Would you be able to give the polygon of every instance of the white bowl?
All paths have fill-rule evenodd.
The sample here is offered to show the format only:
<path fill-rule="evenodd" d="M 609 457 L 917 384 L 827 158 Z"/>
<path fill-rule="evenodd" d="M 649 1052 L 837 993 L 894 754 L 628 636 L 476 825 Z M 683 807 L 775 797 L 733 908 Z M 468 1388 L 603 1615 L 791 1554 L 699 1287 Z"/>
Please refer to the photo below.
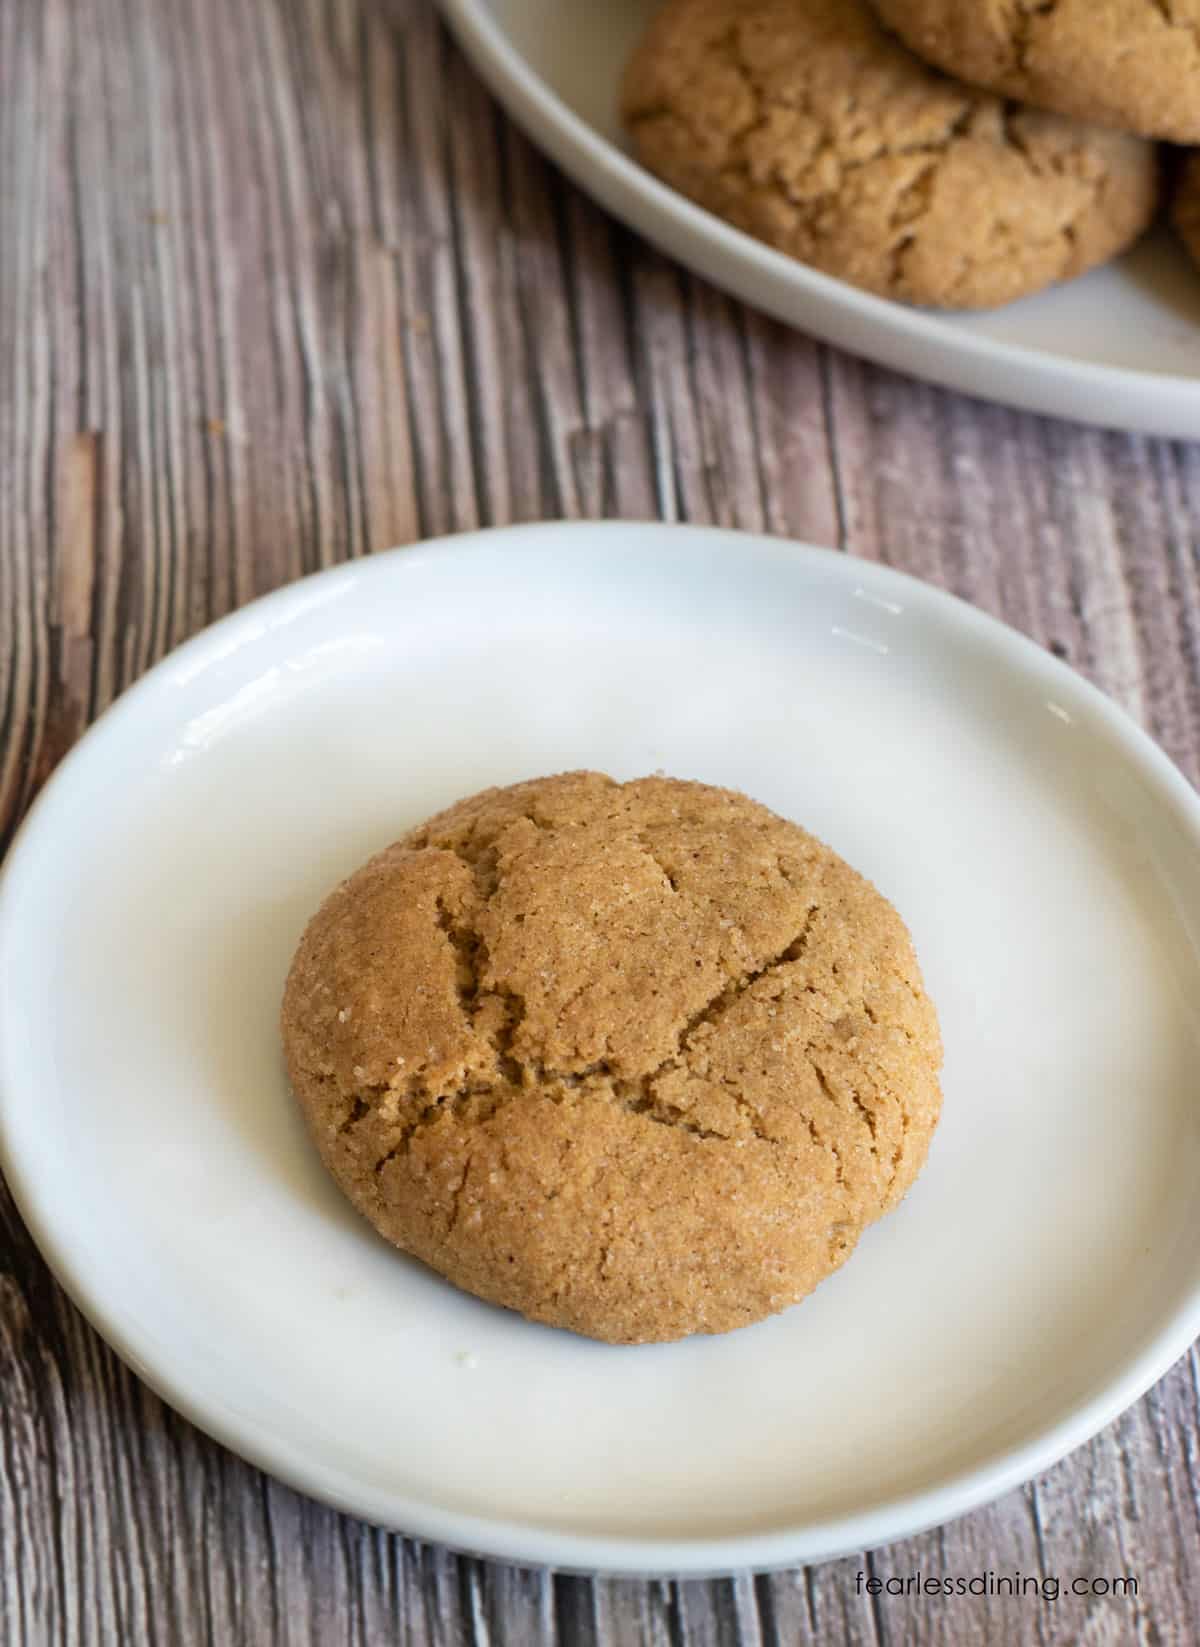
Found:
<path fill-rule="evenodd" d="M 1200 986 L 1200 803 L 1164 757 L 1096 690 L 1016 634 L 940 592 L 879 567 L 818 550 L 719 531 L 616 524 L 519 527 L 358 561 L 286 588 L 217 625 L 166 659 L 97 724 L 49 782 L 0 878 L 0 1149 L 6 1174 L 37 1241 L 71 1295 L 137 1372 L 199 1425 L 290 1483 L 375 1521 L 489 1555 L 583 1569 L 696 1572 L 791 1564 L 897 1538 L 1004 1491 L 1091 1435 L 1165 1371 L 1200 1327 L 1200 1109 L 1196 1104 Z M 540 1327 L 467 1297 L 386 1246 L 342 1200 L 309 1145 L 282 1076 L 276 1017 L 285 969 L 304 922 L 330 884 L 424 814 L 484 785 L 584 764 L 627 776 L 657 769 L 736 786 L 814 829 L 869 875 L 909 920 L 946 1035 L 945 1111 L 927 1168 L 901 1209 L 870 1231 L 846 1268 L 782 1317 L 723 1337 L 620 1350 Z"/>
<path fill-rule="evenodd" d="M 1018 407 L 1092 423 L 1186 438 L 1200 437 L 1200 278 L 1166 229 L 1158 229 L 1121 261 L 1043 294 L 982 315 L 937 315 L 879 299 L 803 266 L 715 218 L 658 181 L 625 154 L 617 113 L 617 85 L 623 64 L 658 0 L 439 0 L 443 14 L 478 71 L 514 119 L 582 188 L 663 250 L 742 299 L 816 336 L 903 372 Z"/>

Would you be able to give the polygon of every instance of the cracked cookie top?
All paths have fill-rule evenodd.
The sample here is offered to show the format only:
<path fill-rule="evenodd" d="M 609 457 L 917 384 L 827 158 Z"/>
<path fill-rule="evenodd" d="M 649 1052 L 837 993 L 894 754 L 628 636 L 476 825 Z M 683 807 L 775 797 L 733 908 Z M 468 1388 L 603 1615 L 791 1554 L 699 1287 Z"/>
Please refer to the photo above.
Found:
<path fill-rule="evenodd" d="M 863 1228 L 901 1198 L 921 1167 L 940 1107 L 938 1028 L 903 921 L 881 895 L 818 840 L 736 792 L 658 777 L 623 784 L 585 771 L 487 791 L 432 819 L 372 859 L 331 894 L 304 933 L 284 991 L 283 1038 L 291 1081 L 325 1161 L 344 1191 L 386 1237 L 471 1292 L 539 1320 L 619 1343 L 659 1340 L 741 1326 L 797 1301 L 848 1256 Z"/>
<path fill-rule="evenodd" d="M 1200 0 L 994 0 L 964 5 L 961 0 L 872 0 L 876 13 L 922 57 L 964 80 L 1040 107 L 1144 136 L 1182 143 L 1200 143 Z"/>
<path fill-rule="evenodd" d="M 863 0 L 668 0 L 633 54 L 623 84 L 622 113 L 639 159 L 665 181 L 729 222 L 805 263 L 881 295 L 931 307 L 972 308 L 999 305 L 1081 273 L 1119 253 L 1141 233 L 1154 213 L 1160 188 L 1154 147 L 1136 137 L 1010 104 L 933 71 L 882 29 Z M 995 8 L 957 7 L 973 16 Z"/>

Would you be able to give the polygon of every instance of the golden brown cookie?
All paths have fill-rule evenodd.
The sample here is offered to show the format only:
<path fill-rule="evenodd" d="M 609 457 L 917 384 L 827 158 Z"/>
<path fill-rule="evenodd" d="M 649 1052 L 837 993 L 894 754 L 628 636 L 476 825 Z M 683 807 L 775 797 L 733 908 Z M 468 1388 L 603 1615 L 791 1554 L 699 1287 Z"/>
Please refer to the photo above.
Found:
<path fill-rule="evenodd" d="M 1194 263 L 1200 268 L 1200 152 L 1188 156 L 1181 169 L 1172 195 L 1171 214 L 1172 224 Z"/>
<path fill-rule="evenodd" d="M 624 784 L 584 771 L 486 791 L 453 807 L 378 854 L 332 893 L 307 927 L 287 980 L 282 1021 L 288 1072 L 319 1149 L 341 1188 L 385 1237 L 472 1293 L 536 1319 L 617 1343 L 662 1340 L 742 1326 L 796 1302 L 847 1258 L 865 1226 L 898 1203 L 921 1168 L 939 1112 L 940 1034 L 904 924 L 882 896 L 819 841 L 736 792 L 654 777 Z"/>
<path fill-rule="evenodd" d="M 967 0 L 871 0 L 879 16 L 923 58 L 958 78 L 1039 107 L 1145 136 L 1183 143 L 1200 142 L 1200 0 Z"/>
<path fill-rule="evenodd" d="M 1159 192 L 1154 147 L 1136 138 L 1031 110 L 1014 109 L 988 94 L 956 84 L 926 66 L 880 27 L 863 0 L 667 0 L 627 66 L 621 108 L 637 154 L 649 169 L 717 215 L 802 261 L 879 294 L 929 306 L 971 308 L 1002 304 L 1106 261 L 1136 239 L 1153 215 Z"/>

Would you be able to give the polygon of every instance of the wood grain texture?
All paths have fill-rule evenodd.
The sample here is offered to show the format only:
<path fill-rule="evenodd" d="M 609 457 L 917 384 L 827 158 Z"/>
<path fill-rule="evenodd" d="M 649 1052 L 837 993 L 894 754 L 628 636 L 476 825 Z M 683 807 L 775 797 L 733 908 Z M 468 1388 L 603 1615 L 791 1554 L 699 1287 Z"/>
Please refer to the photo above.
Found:
<path fill-rule="evenodd" d="M 6 0 L 0 7 L 0 831 L 5 840 L 64 751 L 114 695 L 180 639 L 237 604 L 316 567 L 455 528 L 545 516 L 617 516 L 716 521 L 805 538 L 910 570 L 1008 619 L 1088 674 L 1140 718 L 1194 782 L 1200 775 L 1200 449 L 1052 424 L 910 383 L 815 345 L 742 308 L 660 258 L 571 190 L 498 113 L 421 0 Z M 56 1288 L 7 1196 L 0 1190 L 0 1641 L 31 1647 L 62 1643 L 651 1644 L 660 1647 L 922 1646 L 1019 1642 L 1194 1647 L 1200 1579 L 1200 1376 L 1195 1351 L 1119 1422 L 1054 1470 L 985 1510 L 885 1550 L 798 1572 L 700 1583 L 597 1581 L 525 1572 L 418 1547 L 313 1504 L 241 1463 L 172 1414 L 121 1366 Z M 855 1573 L 900 1576 L 913 1571 L 1138 1575 L 1138 1599 L 930 1601 L 858 1595 Z"/>

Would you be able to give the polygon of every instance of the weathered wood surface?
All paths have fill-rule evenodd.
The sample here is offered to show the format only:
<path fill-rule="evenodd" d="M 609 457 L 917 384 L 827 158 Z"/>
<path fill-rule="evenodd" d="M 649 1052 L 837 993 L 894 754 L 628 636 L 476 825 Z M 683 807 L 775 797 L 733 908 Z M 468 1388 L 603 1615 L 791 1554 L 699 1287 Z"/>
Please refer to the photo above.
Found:
<path fill-rule="evenodd" d="M 726 522 L 805 538 L 906 568 L 1001 614 L 1089 674 L 1144 722 L 1194 781 L 1200 776 L 1200 449 L 1051 424 L 920 387 L 831 352 L 739 307 L 654 254 L 573 191 L 505 122 L 420 0 L 4 0 L 0 5 L 0 827 L 6 840 L 41 782 L 91 718 L 168 647 L 239 602 L 318 566 L 452 528 L 544 516 L 649 516 Z M 1195 1351 L 1122 1420 L 1043 1478 L 987 1509 L 885 1551 L 786 1575 L 676 1585 L 533 1575 L 417 1547 L 308 1502 L 241 1463 L 165 1409 L 125 1370 L 61 1295 L 0 1189 L 0 1641 L 7 1643 L 652 1643 L 667 1647 L 760 1647 L 839 1642 L 921 1647 L 1023 1642 L 1194 1647 L 1200 1636 L 1200 1385 Z M 1136 1574 L 1138 1600 L 940 1601 L 857 1595 L 854 1574 L 900 1575 L 930 1573 Z"/>

